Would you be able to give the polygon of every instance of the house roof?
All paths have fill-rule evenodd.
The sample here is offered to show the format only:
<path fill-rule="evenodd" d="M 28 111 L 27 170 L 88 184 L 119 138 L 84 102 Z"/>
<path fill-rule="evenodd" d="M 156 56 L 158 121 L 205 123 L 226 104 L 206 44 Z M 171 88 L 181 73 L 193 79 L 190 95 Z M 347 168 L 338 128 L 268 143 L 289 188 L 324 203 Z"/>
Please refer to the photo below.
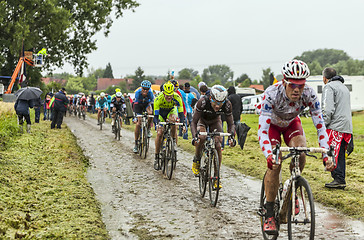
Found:
<path fill-rule="evenodd" d="M 98 78 L 97 83 L 97 90 L 104 90 L 108 88 L 109 86 L 118 85 L 122 82 L 126 82 L 128 87 L 130 85 L 131 85 L 133 81 L 133 79 L 129 78 L 118 78 L 120 79 L 112 78 Z"/>
<path fill-rule="evenodd" d="M 47 85 L 52 82 L 56 82 L 61 84 L 63 87 L 67 82 L 67 80 L 65 79 L 60 79 L 52 77 L 48 77 L 46 78 L 42 78 L 40 79 L 44 82 L 43 83 Z"/>
<path fill-rule="evenodd" d="M 256 89 L 256 90 L 264 92 L 264 86 L 262 85 L 251 85 L 248 87 L 252 88 Z"/>

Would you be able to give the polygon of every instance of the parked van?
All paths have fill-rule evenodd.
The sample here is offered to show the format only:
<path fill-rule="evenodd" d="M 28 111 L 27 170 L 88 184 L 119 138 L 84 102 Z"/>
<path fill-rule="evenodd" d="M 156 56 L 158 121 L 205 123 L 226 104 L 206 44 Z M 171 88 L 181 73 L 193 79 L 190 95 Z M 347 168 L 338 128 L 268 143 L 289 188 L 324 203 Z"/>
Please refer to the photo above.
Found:
<path fill-rule="evenodd" d="M 252 113 L 257 113 L 256 108 L 257 110 L 257 105 L 262 101 L 263 95 L 264 94 L 259 94 L 261 95 L 247 96 L 242 98 L 242 106 L 243 110 L 242 113 L 249 113 L 254 114 Z"/>

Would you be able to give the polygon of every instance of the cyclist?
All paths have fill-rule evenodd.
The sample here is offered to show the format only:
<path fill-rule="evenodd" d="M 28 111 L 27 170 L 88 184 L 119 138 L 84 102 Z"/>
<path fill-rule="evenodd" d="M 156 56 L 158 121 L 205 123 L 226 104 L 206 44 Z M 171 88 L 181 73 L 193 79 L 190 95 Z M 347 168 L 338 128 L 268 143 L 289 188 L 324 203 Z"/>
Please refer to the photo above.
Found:
<path fill-rule="evenodd" d="M 232 110 L 232 106 L 231 102 L 227 98 L 228 94 L 226 88 L 220 85 L 214 85 L 211 89 L 210 93 L 201 98 L 197 101 L 191 124 L 191 130 L 193 138 L 192 143 L 195 147 L 195 155 L 193 161 L 192 170 L 195 175 L 199 175 L 200 166 L 200 162 L 202 154 L 203 145 L 206 139 L 206 136 L 198 136 L 197 131 L 206 132 L 208 127 L 212 131 L 223 132 L 221 119 L 220 115 L 225 114 L 228 128 L 228 132 L 232 134 L 229 137 L 229 142 L 230 146 L 235 146 L 236 142 L 234 139 L 235 127 L 233 121 Z M 219 158 L 220 165 L 221 165 L 222 155 L 221 147 L 222 137 L 217 137 L 218 141 L 216 141 L 216 148 Z M 221 184 L 219 187 L 221 188 Z"/>
<path fill-rule="evenodd" d="M 141 115 L 146 111 L 149 115 L 153 115 L 153 110 L 151 104 L 153 103 L 154 97 L 153 93 L 151 89 L 151 82 L 147 80 L 143 80 L 141 84 L 141 88 L 138 89 L 135 94 L 134 107 L 134 111 L 137 115 Z M 138 152 L 138 142 L 141 126 L 141 117 L 138 117 L 137 120 L 135 128 L 135 145 L 133 150 L 134 154 Z M 148 117 L 148 136 L 150 139 L 151 135 L 150 128 L 152 124 L 152 119 Z"/>
<path fill-rule="evenodd" d="M 308 105 L 312 114 L 312 119 L 317 131 L 319 143 L 320 147 L 329 149 L 328 142 L 329 139 L 326 130 L 318 98 L 316 93 L 311 86 L 306 85 L 306 79 L 310 74 L 307 64 L 299 60 L 293 60 L 286 62 L 282 68 L 283 80 L 267 88 L 264 93 L 263 102 L 257 107 L 260 111 L 258 132 L 259 142 L 262 150 L 267 161 L 268 168 L 264 179 L 266 199 L 266 220 L 264 224 L 264 231 L 270 235 L 275 235 L 278 233 L 273 210 L 274 203 L 279 185 L 279 176 L 281 165 L 275 163 L 272 151 L 273 147 L 281 142 L 281 133 L 286 144 L 291 147 L 306 147 L 306 140 L 299 115 Z M 327 154 L 323 154 L 323 158 L 324 164 L 328 170 L 332 170 L 333 164 L 328 159 Z M 303 170 L 305 163 L 305 154 L 300 155 L 300 170 Z M 296 205 L 298 208 L 298 200 L 296 200 Z M 297 215 L 299 210 L 297 207 L 296 213 Z"/>
<path fill-rule="evenodd" d="M 168 121 L 173 123 L 177 122 L 177 114 L 180 122 L 184 122 L 183 105 L 181 97 L 174 91 L 174 85 L 170 82 L 168 82 L 163 85 L 163 91 L 156 98 L 154 102 L 154 112 L 155 118 L 157 122 L 162 121 Z M 157 136 L 155 142 L 155 161 L 154 166 L 155 170 L 159 170 L 160 166 L 158 165 L 159 159 L 159 155 L 163 132 L 164 132 L 164 126 L 159 126 L 157 130 Z M 175 144 L 176 142 L 177 133 L 176 130 L 176 126 L 172 126 L 171 134 Z"/>
<path fill-rule="evenodd" d="M 112 110 L 112 130 L 113 134 L 115 131 L 115 127 L 116 111 L 119 111 L 124 112 L 124 108 L 125 102 L 124 97 L 123 99 L 121 91 L 116 92 L 114 99 L 113 97 L 111 101 L 110 107 Z M 122 121 L 120 121 L 120 125 L 122 126 Z"/>
<path fill-rule="evenodd" d="M 171 82 L 174 86 L 174 91 L 182 98 L 183 108 L 183 112 L 186 118 L 187 113 L 185 103 L 183 100 L 184 100 L 182 93 L 184 91 L 179 89 L 179 84 L 177 80 L 173 79 L 172 78 Z M 182 136 L 182 128 L 184 128 L 180 126 L 179 131 L 179 136 Z"/>
<path fill-rule="evenodd" d="M 87 99 L 84 94 L 85 93 L 79 93 L 78 103 L 81 109 L 79 110 L 82 110 L 83 109 L 86 114 L 86 111 Z"/>
<path fill-rule="evenodd" d="M 112 99 L 110 95 L 107 93 L 105 93 L 105 98 L 107 99 L 108 105 L 107 113 L 109 118 L 111 118 L 110 109 L 111 99 Z M 105 116 L 106 118 L 106 115 Z"/>
<path fill-rule="evenodd" d="M 109 106 L 104 92 L 101 92 L 100 97 L 96 100 L 96 104 L 95 107 L 98 112 L 98 121 L 97 125 L 100 125 L 100 121 L 101 113 L 102 109 L 104 112 L 104 117 L 106 117 L 106 111 L 108 110 Z"/>

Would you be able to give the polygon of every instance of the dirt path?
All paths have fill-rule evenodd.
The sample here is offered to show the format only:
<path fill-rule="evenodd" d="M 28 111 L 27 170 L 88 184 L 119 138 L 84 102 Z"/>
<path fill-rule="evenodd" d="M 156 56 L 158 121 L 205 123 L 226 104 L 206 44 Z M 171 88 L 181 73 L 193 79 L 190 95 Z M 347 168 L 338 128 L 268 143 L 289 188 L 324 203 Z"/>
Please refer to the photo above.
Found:
<path fill-rule="evenodd" d="M 87 176 L 101 205 L 103 219 L 112 239 L 262 239 L 257 211 L 261 182 L 245 176 L 230 168 L 222 167 L 221 174 L 223 187 L 220 193 L 219 201 L 216 208 L 210 207 L 208 199 L 200 199 L 198 185 L 198 178 L 195 178 L 190 170 L 192 155 L 179 149 L 176 172 L 171 181 L 164 178 L 160 172 L 153 169 L 154 143 L 152 140 L 147 159 L 141 159 L 132 152 L 134 141 L 133 133 L 122 129 L 122 138 L 120 142 L 114 140 L 109 123 L 100 131 L 96 124 L 96 120 L 88 118 L 84 121 L 71 117 L 66 117 L 65 122 L 77 138 L 80 146 L 84 149 L 85 155 L 89 157 L 91 163 Z M 364 226 L 362 222 L 349 220 L 316 204 L 316 239 L 364 239 Z M 281 239 L 287 239 L 286 226 L 282 226 Z"/>

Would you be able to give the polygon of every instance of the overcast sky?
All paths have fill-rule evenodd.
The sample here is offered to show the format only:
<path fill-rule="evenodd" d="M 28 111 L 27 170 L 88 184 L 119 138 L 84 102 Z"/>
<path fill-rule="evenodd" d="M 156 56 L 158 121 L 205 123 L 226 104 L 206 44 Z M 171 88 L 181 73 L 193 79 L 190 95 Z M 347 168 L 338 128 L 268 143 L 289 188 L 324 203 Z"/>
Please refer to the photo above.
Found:
<path fill-rule="evenodd" d="M 115 21 L 110 33 L 106 39 L 102 33 L 96 35 L 98 50 L 88 56 L 90 67 L 97 68 L 105 68 L 107 63 L 111 63 L 115 79 L 133 74 L 139 65 L 147 75 L 165 75 L 171 68 L 177 72 L 185 67 L 197 70 L 202 74 L 203 69 L 215 64 L 227 64 L 234 72 L 234 79 L 243 73 L 247 73 L 250 78 L 259 80 L 262 75 L 262 69 L 270 67 L 275 74 L 279 74 L 281 66 L 289 60 L 305 51 L 323 48 L 331 48 L 343 50 L 355 59 L 364 59 L 364 0 L 303 0 L 299 1 L 291 0 L 136 0 L 141 4 L 133 13 L 129 11 L 125 13 L 124 17 Z M 62 69 L 58 69 L 54 72 L 73 72 L 71 66 L 67 65 Z"/>

